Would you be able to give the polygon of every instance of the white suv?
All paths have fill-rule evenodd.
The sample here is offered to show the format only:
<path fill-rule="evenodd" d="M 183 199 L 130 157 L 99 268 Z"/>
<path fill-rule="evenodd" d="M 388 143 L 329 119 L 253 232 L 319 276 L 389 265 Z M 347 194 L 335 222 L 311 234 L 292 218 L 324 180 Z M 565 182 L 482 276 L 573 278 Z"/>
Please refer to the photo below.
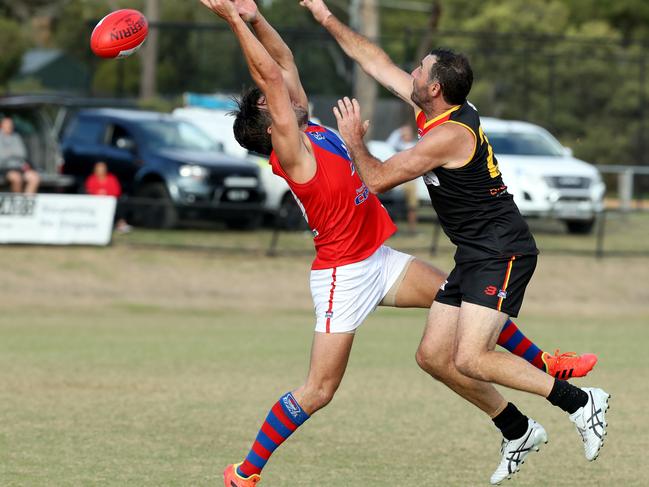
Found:
<path fill-rule="evenodd" d="M 587 234 L 591 232 L 594 225 L 597 213 L 602 211 L 605 186 L 597 169 L 592 165 L 573 157 L 570 149 L 564 147 L 546 130 L 539 126 L 530 123 L 518 121 L 508 121 L 486 117 L 481 118 L 482 126 L 492 146 L 505 182 L 523 216 L 528 217 L 546 217 L 558 219 L 565 222 L 569 233 Z M 430 202 L 425 185 L 420 177 L 418 193 L 421 200 Z"/>

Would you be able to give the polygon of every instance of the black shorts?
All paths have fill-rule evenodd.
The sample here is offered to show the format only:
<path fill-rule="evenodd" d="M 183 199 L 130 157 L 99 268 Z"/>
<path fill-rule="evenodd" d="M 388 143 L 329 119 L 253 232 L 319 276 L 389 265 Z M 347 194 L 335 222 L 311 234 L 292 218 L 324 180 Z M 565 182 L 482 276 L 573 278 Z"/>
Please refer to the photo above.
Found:
<path fill-rule="evenodd" d="M 514 256 L 509 259 L 494 259 L 456 264 L 449 276 L 438 292 L 435 301 L 445 304 L 458 307 L 464 302 L 476 304 L 500 311 L 512 317 L 516 317 L 522 305 L 525 289 L 531 278 L 535 269 L 537 261 L 537 255 Z"/>

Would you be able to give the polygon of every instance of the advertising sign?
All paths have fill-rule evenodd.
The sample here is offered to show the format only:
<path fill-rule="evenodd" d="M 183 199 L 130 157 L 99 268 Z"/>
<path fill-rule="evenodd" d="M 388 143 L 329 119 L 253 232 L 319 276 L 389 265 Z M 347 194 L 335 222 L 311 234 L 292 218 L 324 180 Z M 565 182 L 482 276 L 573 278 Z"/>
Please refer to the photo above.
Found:
<path fill-rule="evenodd" d="M 91 245 L 105 246 L 110 243 L 116 204 L 116 198 L 105 196 L 44 194 L 30 195 L 7 193 L 0 193 L 0 243 L 11 244 Z"/>

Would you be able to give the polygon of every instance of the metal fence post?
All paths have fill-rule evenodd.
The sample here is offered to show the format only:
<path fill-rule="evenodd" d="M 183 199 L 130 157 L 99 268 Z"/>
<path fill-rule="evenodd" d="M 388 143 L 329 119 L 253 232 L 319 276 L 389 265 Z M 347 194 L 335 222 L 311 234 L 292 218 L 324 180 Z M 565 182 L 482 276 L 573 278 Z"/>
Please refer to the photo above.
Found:
<path fill-rule="evenodd" d="M 618 191 L 620 199 L 620 207 L 622 211 L 627 212 L 631 210 L 631 203 L 633 199 L 633 186 L 634 172 L 632 168 L 628 167 L 618 174 Z"/>
<path fill-rule="evenodd" d="M 604 257 L 604 247 L 605 231 L 605 227 L 607 211 L 605 209 L 599 213 L 598 218 L 597 236 L 596 243 L 596 248 L 595 252 L 596 258 L 600 259 Z"/>

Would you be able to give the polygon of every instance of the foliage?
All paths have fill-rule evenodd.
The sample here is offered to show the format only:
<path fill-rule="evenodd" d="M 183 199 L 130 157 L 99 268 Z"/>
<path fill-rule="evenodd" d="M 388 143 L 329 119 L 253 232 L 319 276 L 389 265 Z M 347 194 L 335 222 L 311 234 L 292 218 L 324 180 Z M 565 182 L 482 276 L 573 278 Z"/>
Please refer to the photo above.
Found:
<path fill-rule="evenodd" d="M 22 56 L 27 46 L 21 26 L 15 21 L 0 17 L 0 46 L 2 46 L 2 53 L 0 56 L 0 86 L 6 86 L 9 79 L 19 71 Z"/>
<path fill-rule="evenodd" d="M 522 0 L 440 0 L 441 18 L 432 42 L 469 54 L 476 78 L 471 98 L 483 114 L 531 121 L 544 125 L 575 150 L 576 155 L 592 162 L 648 162 L 649 112 L 646 105 L 649 76 L 645 44 L 649 38 L 649 2 L 643 0 Z M 251 82 L 239 49 L 227 25 L 196 3 L 160 0 L 161 9 L 157 85 L 162 96 L 177 96 L 185 91 L 236 92 Z M 92 55 L 87 42 L 94 23 L 113 8 L 145 8 L 145 0 L 64 0 L 21 2 L 0 0 L 0 14 L 23 23 L 32 15 L 54 15 L 55 21 L 54 42 L 68 54 L 89 65 L 94 72 L 93 93 L 98 94 L 138 96 L 141 58 L 137 55 L 125 61 L 102 61 Z M 294 0 L 263 2 L 265 15 L 292 47 L 305 87 L 310 95 L 337 95 L 350 92 L 352 64 L 328 34 Z M 381 10 L 381 44 L 396 63 L 409 71 L 417 61 L 415 53 L 428 23 L 428 12 L 407 10 L 407 5 L 433 5 L 414 0 L 401 8 L 398 1 Z M 0 31 L 3 53 L 0 59 L 0 85 L 15 72 L 24 46 L 16 24 L 4 19 Z M 330 8 L 345 22 L 349 22 L 345 2 L 332 2 Z M 392 98 L 386 90 L 379 96 Z"/>

